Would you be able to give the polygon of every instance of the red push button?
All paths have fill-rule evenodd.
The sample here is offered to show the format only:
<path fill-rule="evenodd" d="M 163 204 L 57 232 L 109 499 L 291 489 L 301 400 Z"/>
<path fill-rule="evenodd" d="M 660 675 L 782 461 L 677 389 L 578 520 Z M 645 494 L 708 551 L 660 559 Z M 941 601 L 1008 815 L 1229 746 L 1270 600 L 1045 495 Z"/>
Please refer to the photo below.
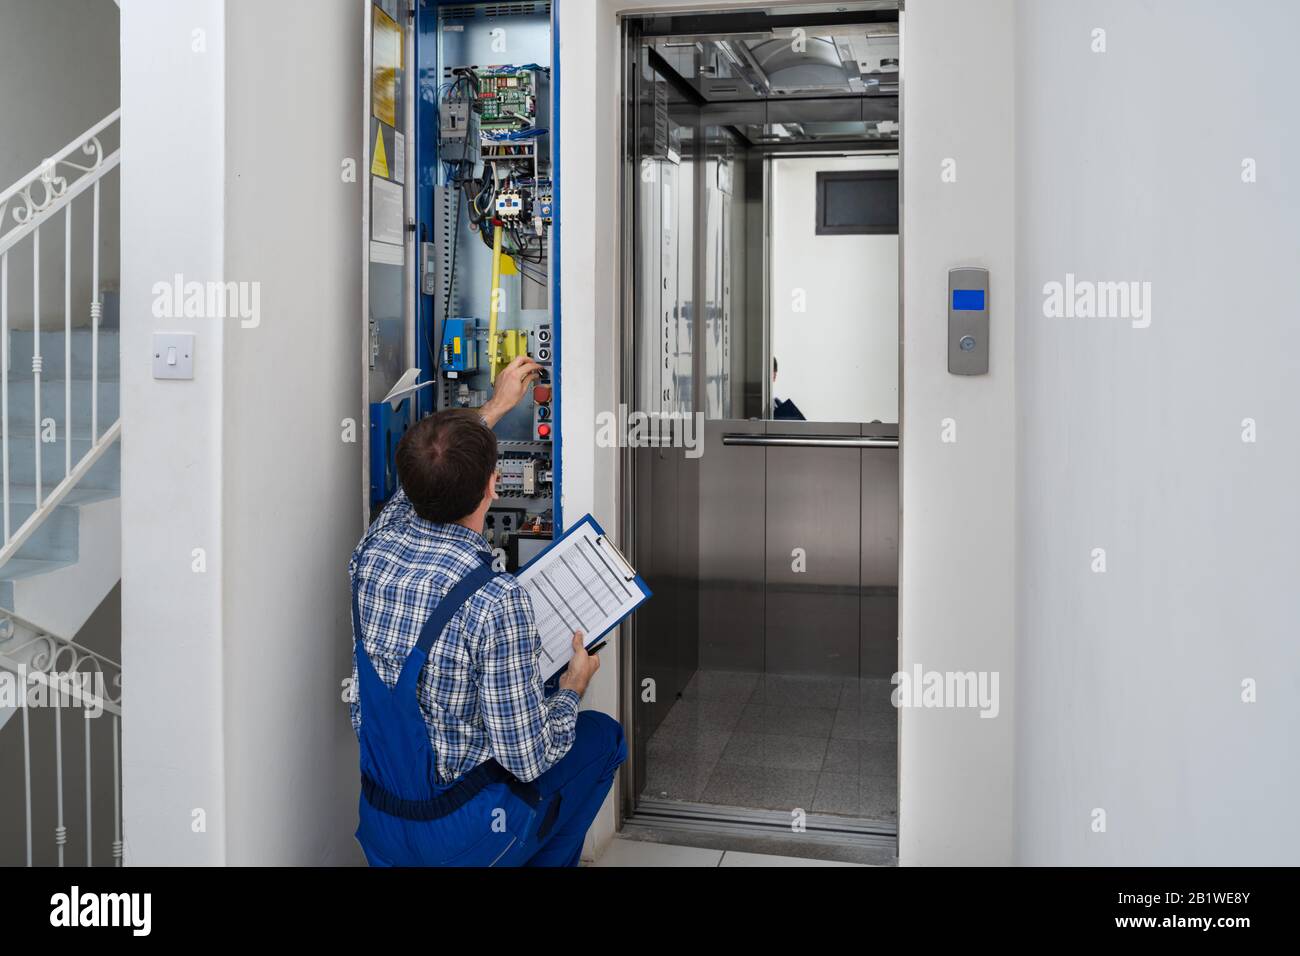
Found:
<path fill-rule="evenodd" d="M 538 425 L 537 430 L 538 436 L 544 438 L 548 437 L 551 432 L 551 425 L 543 423 Z"/>
<path fill-rule="evenodd" d="M 551 401 L 552 391 L 551 386 L 535 386 L 533 394 L 534 402 L 538 404 L 544 404 Z"/>

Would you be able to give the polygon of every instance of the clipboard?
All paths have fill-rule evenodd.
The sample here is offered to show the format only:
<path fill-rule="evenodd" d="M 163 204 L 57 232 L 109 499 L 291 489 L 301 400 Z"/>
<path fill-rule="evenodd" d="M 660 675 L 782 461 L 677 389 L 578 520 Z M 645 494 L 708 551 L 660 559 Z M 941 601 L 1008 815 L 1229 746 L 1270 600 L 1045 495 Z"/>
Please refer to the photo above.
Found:
<path fill-rule="evenodd" d="M 572 639 L 575 631 L 583 630 L 588 649 L 597 643 L 651 596 L 652 592 L 593 517 L 587 514 L 530 560 L 515 576 L 529 594 L 541 643 L 540 665 L 543 681 L 548 680 L 572 658 Z"/>

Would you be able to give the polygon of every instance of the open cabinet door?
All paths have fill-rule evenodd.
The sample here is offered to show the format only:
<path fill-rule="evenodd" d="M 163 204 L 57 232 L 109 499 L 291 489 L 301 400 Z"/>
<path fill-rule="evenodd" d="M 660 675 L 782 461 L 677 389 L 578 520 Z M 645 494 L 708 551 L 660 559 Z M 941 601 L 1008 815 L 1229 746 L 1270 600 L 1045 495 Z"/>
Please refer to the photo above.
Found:
<path fill-rule="evenodd" d="M 413 395 L 385 402 L 404 372 L 415 364 L 414 333 L 414 285 L 413 180 L 410 157 L 413 112 L 408 69 L 413 60 L 412 0 L 364 0 L 364 149 L 357 179 L 364 184 L 362 302 L 363 514 L 366 524 L 397 489 L 392 452 L 412 419 Z"/>

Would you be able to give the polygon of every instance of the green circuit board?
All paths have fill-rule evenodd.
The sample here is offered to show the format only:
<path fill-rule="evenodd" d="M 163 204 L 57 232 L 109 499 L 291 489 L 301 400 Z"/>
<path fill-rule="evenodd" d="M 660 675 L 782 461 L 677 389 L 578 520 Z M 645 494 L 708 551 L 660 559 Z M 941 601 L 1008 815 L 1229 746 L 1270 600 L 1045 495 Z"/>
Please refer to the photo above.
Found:
<path fill-rule="evenodd" d="M 524 129 L 535 125 L 537 112 L 535 75 L 532 69 L 503 67 L 475 70 L 476 88 L 475 108 L 481 129 L 495 131 Z"/>

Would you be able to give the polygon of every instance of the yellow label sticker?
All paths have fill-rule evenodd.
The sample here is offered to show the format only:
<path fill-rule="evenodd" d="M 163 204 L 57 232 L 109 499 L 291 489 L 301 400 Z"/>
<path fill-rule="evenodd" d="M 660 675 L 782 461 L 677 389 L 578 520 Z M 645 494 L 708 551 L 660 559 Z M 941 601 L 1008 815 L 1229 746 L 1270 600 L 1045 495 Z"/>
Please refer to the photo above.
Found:
<path fill-rule="evenodd" d="M 461 354 L 461 337 L 453 337 L 453 352 L 457 355 Z"/>
<path fill-rule="evenodd" d="M 397 96 L 397 74 L 403 64 L 403 37 L 402 28 L 382 10 L 375 6 L 373 13 L 372 52 L 372 114 L 389 126 L 396 126 Z"/>
<path fill-rule="evenodd" d="M 371 174 L 386 178 L 390 176 L 387 158 L 383 138 L 383 126 L 378 126 L 371 168 Z"/>

